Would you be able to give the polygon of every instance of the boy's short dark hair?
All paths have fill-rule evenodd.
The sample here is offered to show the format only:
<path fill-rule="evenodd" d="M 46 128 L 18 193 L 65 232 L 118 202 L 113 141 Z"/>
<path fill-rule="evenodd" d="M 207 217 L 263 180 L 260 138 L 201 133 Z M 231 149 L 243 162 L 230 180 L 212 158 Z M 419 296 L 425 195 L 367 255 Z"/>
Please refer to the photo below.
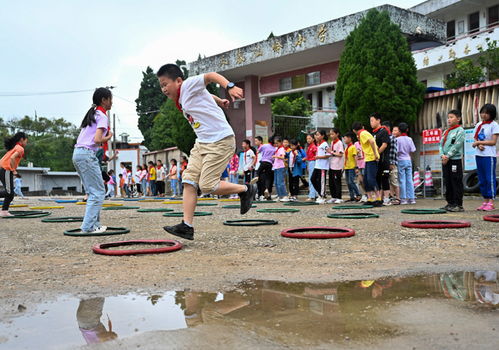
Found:
<path fill-rule="evenodd" d="M 352 129 L 356 131 L 357 131 L 363 128 L 363 127 L 362 123 L 358 122 L 354 122 L 352 125 Z"/>
<path fill-rule="evenodd" d="M 119 177 L 122 177 L 122 174 L 120 172 Z"/>
<path fill-rule="evenodd" d="M 380 114 L 376 112 L 372 113 L 369 117 L 373 117 L 377 120 L 380 120 L 381 122 L 381 118 L 382 119 Z"/>
<path fill-rule="evenodd" d="M 459 124 L 462 124 L 462 116 L 461 111 L 456 109 L 453 109 L 449 111 L 448 114 L 452 114 L 456 116 L 459 120 Z"/>
<path fill-rule="evenodd" d="M 349 137 L 352 141 L 353 143 L 356 139 L 356 137 L 354 133 L 349 131 L 350 132 L 346 132 L 344 136 L 345 137 Z"/>
<path fill-rule="evenodd" d="M 398 127 L 401 133 L 406 133 L 408 129 L 408 124 L 404 122 L 400 122 L 402 123 L 399 123 Z"/>
<path fill-rule="evenodd" d="M 172 80 L 175 80 L 180 77 L 183 81 L 184 80 L 184 76 L 182 71 L 178 65 L 174 64 L 165 64 L 158 70 L 157 74 L 156 74 L 158 78 L 163 76 L 168 78 Z"/>
<path fill-rule="evenodd" d="M 261 142 L 263 142 L 263 138 L 260 136 L 256 136 L 255 139 L 257 139 Z"/>
<path fill-rule="evenodd" d="M 381 124 L 381 125 L 386 126 L 391 129 L 392 127 L 392 125 L 390 121 L 386 120 L 387 121 L 383 121 Z"/>

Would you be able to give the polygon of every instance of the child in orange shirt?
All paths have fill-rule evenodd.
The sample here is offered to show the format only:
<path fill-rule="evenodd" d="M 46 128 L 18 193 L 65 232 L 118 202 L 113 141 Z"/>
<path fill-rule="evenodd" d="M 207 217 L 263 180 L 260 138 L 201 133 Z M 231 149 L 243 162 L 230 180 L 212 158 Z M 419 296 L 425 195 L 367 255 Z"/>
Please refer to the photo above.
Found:
<path fill-rule="evenodd" d="M 5 189 L 0 192 L 0 198 L 5 198 L 0 213 L 0 217 L 14 216 L 7 211 L 14 197 L 14 176 L 18 176 L 17 170 L 16 170 L 24 154 L 24 147 L 26 147 L 27 141 L 27 135 L 23 132 L 18 132 L 12 137 L 6 139 L 4 144 L 7 152 L 0 160 L 0 180 Z"/>

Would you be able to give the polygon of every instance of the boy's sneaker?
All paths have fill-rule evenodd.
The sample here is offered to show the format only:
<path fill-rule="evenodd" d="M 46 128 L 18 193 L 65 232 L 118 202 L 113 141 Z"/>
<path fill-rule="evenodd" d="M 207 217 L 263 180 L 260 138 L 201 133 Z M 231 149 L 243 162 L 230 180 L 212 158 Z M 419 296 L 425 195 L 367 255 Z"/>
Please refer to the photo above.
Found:
<path fill-rule="evenodd" d="M 252 205 L 253 199 L 254 198 L 256 193 L 257 193 L 257 186 L 254 184 L 248 184 L 247 187 L 247 191 L 240 193 L 239 192 L 240 202 L 240 214 L 244 214 L 248 212 L 250 209 Z"/>
<path fill-rule="evenodd" d="M 381 203 L 385 206 L 389 206 L 392 205 L 391 200 L 388 198 L 384 198 L 383 201 L 383 203 Z"/>
<path fill-rule="evenodd" d="M 448 212 L 464 212 L 464 208 L 461 206 L 453 206 L 446 209 Z"/>
<path fill-rule="evenodd" d="M 453 208 L 453 206 L 449 204 L 448 204 L 443 207 L 442 207 L 438 209 L 449 211 L 449 209 Z"/>
<path fill-rule="evenodd" d="M 316 200 L 316 203 L 321 204 L 325 204 L 325 202 L 326 202 L 324 198 L 320 197 L 319 196 Z"/>
<path fill-rule="evenodd" d="M 408 203 L 412 205 L 416 204 L 416 200 L 414 199 L 410 199 Z"/>
<path fill-rule="evenodd" d="M 488 202 L 484 207 L 482 210 L 485 211 L 491 211 L 495 210 L 495 208 L 493 204 L 494 203 Z"/>
<path fill-rule="evenodd" d="M 98 234 L 103 233 L 107 230 L 107 226 L 101 226 L 91 231 L 84 231 L 81 233 L 88 234 Z"/>
<path fill-rule="evenodd" d="M 179 224 L 172 226 L 167 226 L 163 227 L 165 231 L 166 231 L 171 234 L 188 240 L 193 240 L 194 230 L 194 228 L 185 224 L 183 220 L 181 220 L 183 221 Z"/>
<path fill-rule="evenodd" d="M 363 202 L 364 203 L 368 201 L 368 199 L 366 195 L 363 195 L 360 200 L 360 202 Z"/>
<path fill-rule="evenodd" d="M 281 202 L 289 202 L 290 200 L 291 199 L 287 196 L 283 196 L 285 197 L 279 198 L 280 203 Z"/>
<path fill-rule="evenodd" d="M 258 200 L 260 201 L 264 201 L 265 199 L 266 198 L 262 195 L 263 196 L 259 196 Z"/>
<path fill-rule="evenodd" d="M 332 198 L 328 200 L 325 202 L 328 204 L 334 204 L 336 202 L 336 198 Z"/>
<path fill-rule="evenodd" d="M 404 199 L 401 199 L 400 202 L 401 205 L 408 205 L 409 204 L 408 200 Z"/>
<path fill-rule="evenodd" d="M 341 199 L 337 199 L 333 202 L 336 204 L 340 204 L 345 202 Z"/>

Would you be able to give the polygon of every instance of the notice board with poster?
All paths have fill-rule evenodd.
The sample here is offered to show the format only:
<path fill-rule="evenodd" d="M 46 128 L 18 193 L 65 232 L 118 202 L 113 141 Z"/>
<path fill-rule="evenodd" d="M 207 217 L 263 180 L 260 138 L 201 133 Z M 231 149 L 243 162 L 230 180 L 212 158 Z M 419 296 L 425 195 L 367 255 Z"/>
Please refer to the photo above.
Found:
<path fill-rule="evenodd" d="M 268 125 L 266 121 L 256 120 L 255 123 L 255 137 L 257 136 L 261 136 L 263 140 L 263 143 L 267 143 L 269 138 L 268 133 Z"/>
<path fill-rule="evenodd" d="M 442 167 L 441 158 L 439 152 L 439 145 L 442 133 L 441 129 L 430 129 L 422 131 L 422 141 L 423 145 L 422 150 L 420 153 L 420 165 L 424 168 L 429 165 L 433 171 L 440 172 Z"/>
<path fill-rule="evenodd" d="M 464 156 L 464 171 L 469 171 L 474 170 L 476 169 L 475 150 L 472 146 L 472 145 L 474 141 L 474 128 L 468 128 L 470 129 L 465 129 L 465 133 Z"/>

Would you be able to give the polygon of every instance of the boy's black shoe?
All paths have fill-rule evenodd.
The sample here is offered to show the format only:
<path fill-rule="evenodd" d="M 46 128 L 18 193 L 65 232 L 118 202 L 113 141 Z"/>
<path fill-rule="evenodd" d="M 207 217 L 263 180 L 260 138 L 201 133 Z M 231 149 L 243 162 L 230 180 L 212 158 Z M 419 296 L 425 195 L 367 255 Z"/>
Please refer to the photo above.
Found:
<path fill-rule="evenodd" d="M 257 192 L 257 186 L 254 184 L 247 184 L 247 191 L 240 193 L 239 192 L 240 202 L 240 214 L 244 214 L 248 212 L 252 205 L 253 199 L 255 196 Z"/>
<path fill-rule="evenodd" d="M 439 208 L 443 210 L 449 211 L 449 209 L 453 207 L 454 206 L 452 206 L 449 204 L 445 205 L 446 206 Z"/>
<path fill-rule="evenodd" d="M 193 237 L 194 231 L 193 227 L 191 227 L 185 224 L 183 219 L 181 223 L 174 226 L 166 226 L 165 225 L 164 230 L 171 234 L 185 239 L 191 240 L 195 239 Z"/>
<path fill-rule="evenodd" d="M 464 212 L 464 208 L 461 206 L 453 206 L 446 209 L 446 210 L 450 212 Z"/>

